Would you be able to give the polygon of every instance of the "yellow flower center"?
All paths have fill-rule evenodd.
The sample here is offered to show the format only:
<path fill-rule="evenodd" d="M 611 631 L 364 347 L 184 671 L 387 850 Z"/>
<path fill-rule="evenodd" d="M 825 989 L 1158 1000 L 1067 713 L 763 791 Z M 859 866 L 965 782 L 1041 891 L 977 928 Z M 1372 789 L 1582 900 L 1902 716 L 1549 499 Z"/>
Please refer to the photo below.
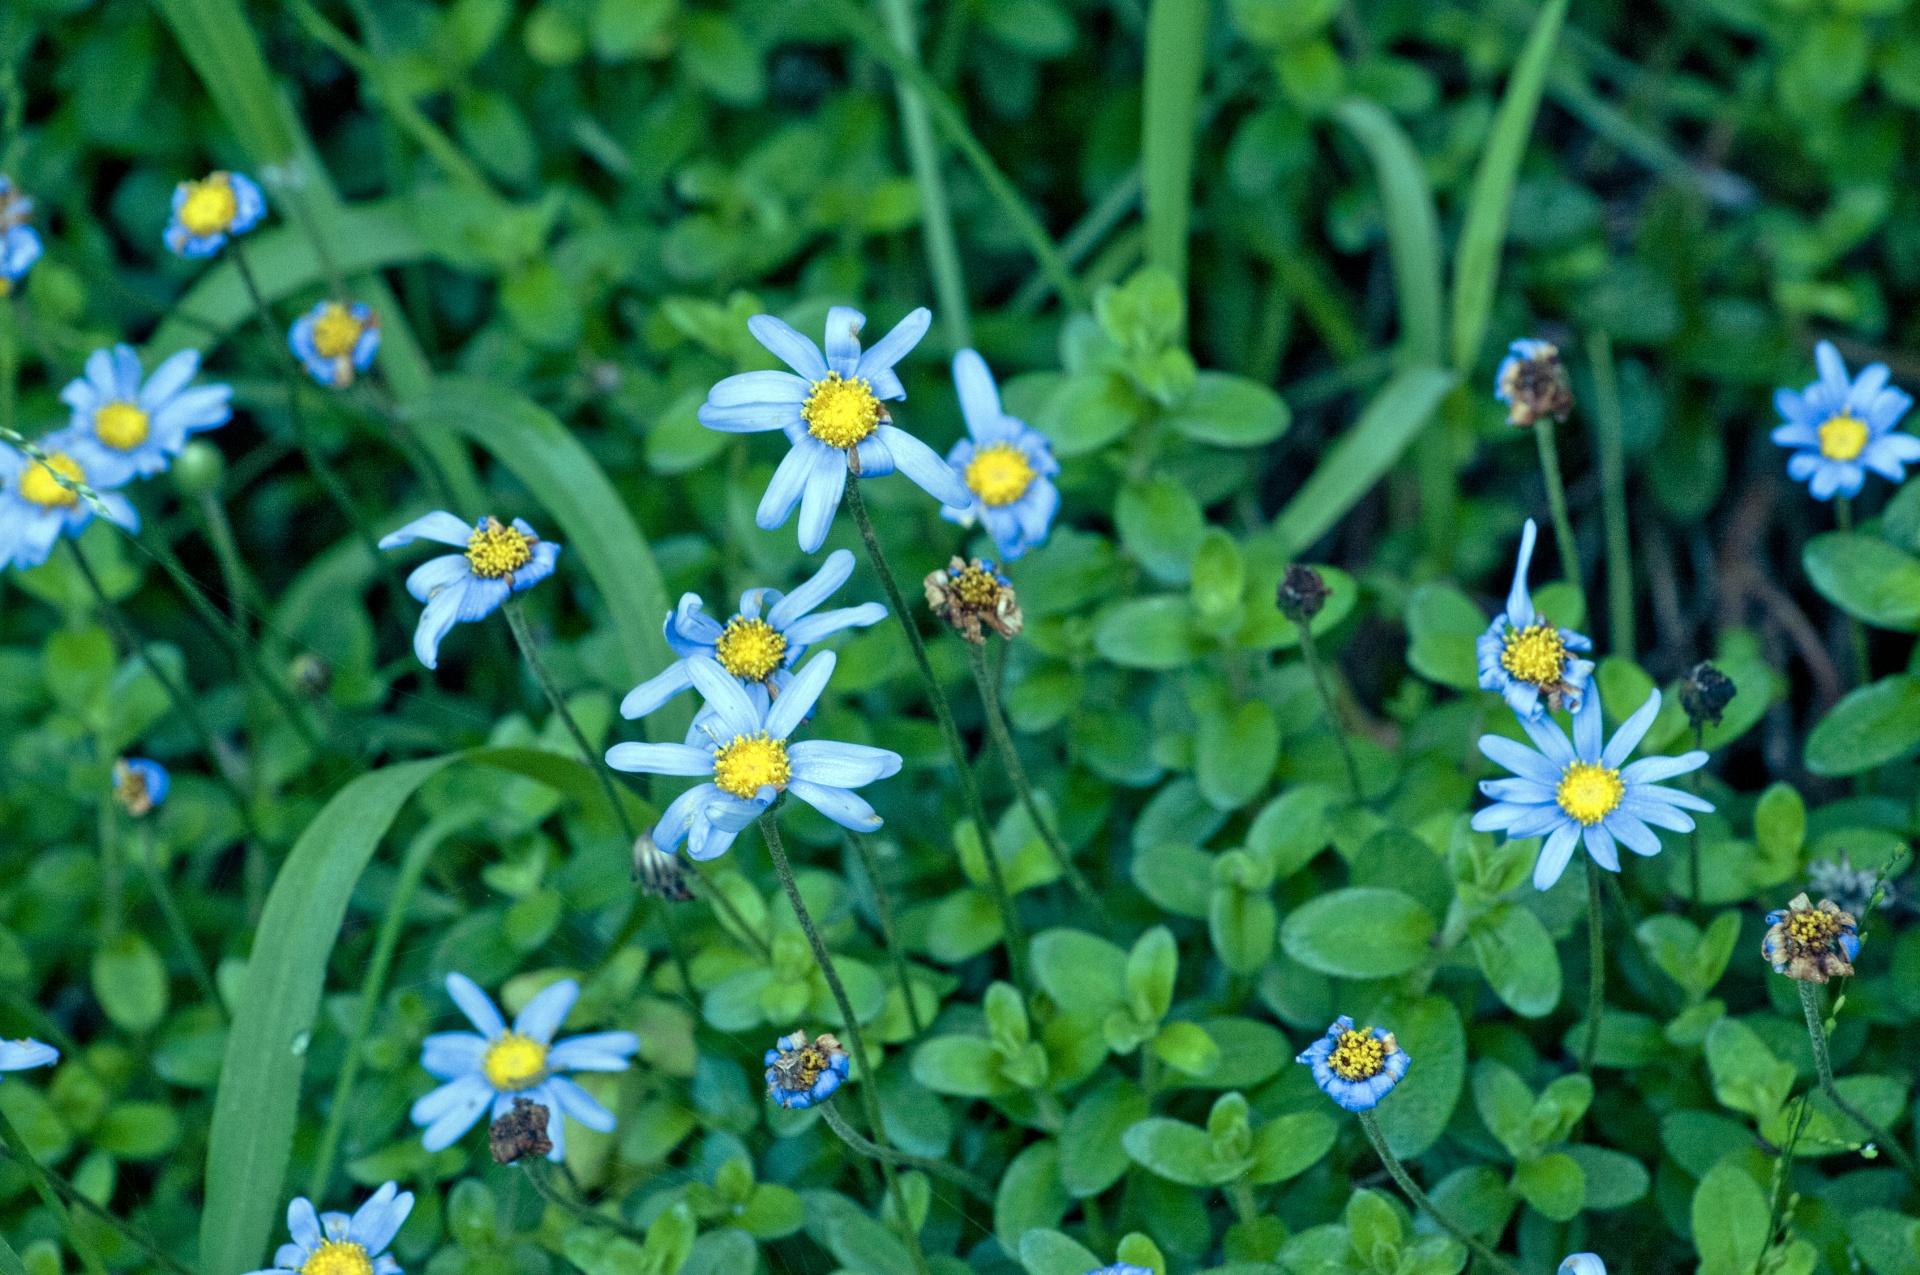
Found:
<path fill-rule="evenodd" d="M 359 1243 L 323 1240 L 300 1268 L 301 1275 L 371 1275 L 374 1265 L 364 1246 Z"/>
<path fill-rule="evenodd" d="M 488 1081 L 496 1090 L 507 1091 L 529 1088 L 546 1077 L 548 1046 L 514 1032 L 509 1032 L 490 1044 L 483 1058 L 483 1071 Z"/>
<path fill-rule="evenodd" d="M 716 643 L 716 658 L 727 672 L 746 681 L 763 682 L 781 666 L 787 650 L 787 639 L 763 619 L 736 616 L 726 625 Z"/>
<path fill-rule="evenodd" d="M 737 736 L 714 755 L 714 782 L 721 790 L 744 800 L 752 799 L 761 787 L 770 786 L 783 791 L 790 778 L 791 772 L 785 741 L 773 739 L 765 731 L 753 734 Z"/>
<path fill-rule="evenodd" d="M 312 337 L 315 350 L 322 358 L 335 359 L 350 356 L 367 325 L 354 315 L 350 307 L 337 303 L 330 303 L 313 324 Z"/>
<path fill-rule="evenodd" d="M 489 516 L 485 524 L 470 536 L 465 554 L 475 575 L 490 579 L 504 578 L 528 564 L 532 557 L 532 544 L 538 537 L 531 537 Z"/>
<path fill-rule="evenodd" d="M 973 565 L 968 565 L 952 581 L 949 587 L 951 593 L 964 605 L 970 608 L 985 610 L 993 610 L 1001 595 L 1002 586 L 992 573 Z"/>
<path fill-rule="evenodd" d="M 1543 686 L 1558 682 L 1562 677 L 1567 659 L 1567 648 L 1558 630 L 1543 620 L 1523 629 L 1509 628 L 1500 659 L 1502 668 L 1517 680 Z"/>
<path fill-rule="evenodd" d="M 19 494 L 25 499 L 44 508 L 64 507 L 69 509 L 79 503 L 79 495 L 60 483 L 56 475 L 77 483 L 86 481 L 84 471 L 79 464 L 63 453 L 50 453 L 44 462 L 36 461 L 27 468 L 20 479 Z"/>
<path fill-rule="evenodd" d="M 1869 438 L 1869 431 L 1866 424 L 1849 414 L 1844 413 L 1827 419 L 1818 429 L 1821 454 L 1830 460 L 1850 461 L 1858 457 L 1865 447 Z"/>
<path fill-rule="evenodd" d="M 227 173 L 215 173 L 201 181 L 188 183 L 189 192 L 178 213 L 179 220 L 192 235 L 199 237 L 227 231 L 237 214 L 237 200 Z"/>
<path fill-rule="evenodd" d="M 1390 1033 L 1385 1039 L 1375 1038 L 1371 1028 L 1343 1032 L 1327 1059 L 1328 1065 L 1337 1076 L 1346 1081 L 1363 1081 L 1377 1075 L 1384 1069 L 1386 1057 L 1394 1042 Z"/>
<path fill-rule="evenodd" d="M 972 460 L 966 466 L 964 478 L 969 489 L 987 506 L 998 507 L 1013 503 L 1025 495 L 1037 475 L 1024 454 L 1016 447 L 1002 442 L 977 449 Z"/>
<path fill-rule="evenodd" d="M 1843 930 L 1837 913 L 1815 910 L 1791 912 L 1787 920 L 1787 928 L 1790 939 L 1810 949 L 1828 950 Z"/>
<path fill-rule="evenodd" d="M 1598 823 L 1619 806 L 1626 788 L 1617 770 L 1600 765 L 1574 761 L 1568 765 L 1556 790 L 1556 800 L 1563 811 L 1583 825 L 1591 826 Z"/>
<path fill-rule="evenodd" d="M 96 411 L 94 419 L 95 432 L 103 443 L 122 451 L 130 450 L 145 441 L 149 434 L 149 414 L 134 404 L 123 400 L 116 400 L 103 405 Z"/>
<path fill-rule="evenodd" d="M 830 372 L 824 379 L 814 383 L 812 390 L 802 407 L 801 413 L 811 435 L 827 445 L 845 450 L 854 446 L 875 432 L 882 417 L 882 408 L 865 378 L 843 379 L 838 373 Z"/>

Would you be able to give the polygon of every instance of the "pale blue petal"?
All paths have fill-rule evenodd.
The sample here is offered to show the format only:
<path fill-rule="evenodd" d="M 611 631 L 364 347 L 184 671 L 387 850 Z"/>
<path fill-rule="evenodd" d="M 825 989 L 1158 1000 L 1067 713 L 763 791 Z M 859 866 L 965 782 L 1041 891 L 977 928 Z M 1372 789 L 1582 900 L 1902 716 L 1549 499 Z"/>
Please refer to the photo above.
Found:
<path fill-rule="evenodd" d="M 422 1044 L 421 1066 L 431 1074 L 442 1080 L 451 1080 L 477 1070 L 482 1066 L 489 1043 L 486 1038 L 470 1032 L 449 1032 L 427 1035 Z"/>
<path fill-rule="evenodd" d="M 967 504 L 973 496 L 963 479 L 934 451 L 919 439 L 892 425 L 882 424 L 877 431 L 892 456 L 898 470 L 944 505 L 959 506 Z"/>
<path fill-rule="evenodd" d="M 1506 610 L 1510 622 L 1514 627 L 1523 629 L 1532 626 L 1535 617 L 1527 583 L 1527 574 L 1537 538 L 1537 526 L 1531 518 L 1523 526 L 1522 541 L 1508 598 Z"/>
<path fill-rule="evenodd" d="M 549 1044 L 554 1033 L 565 1019 L 580 995 L 579 983 L 571 978 L 563 978 L 546 987 L 529 1001 L 514 1021 L 513 1032 L 542 1044 Z"/>
<path fill-rule="evenodd" d="M 887 616 L 886 608 L 876 601 L 807 616 L 789 626 L 784 632 L 791 648 L 810 645 L 846 628 L 871 626 Z"/>
<path fill-rule="evenodd" d="M 860 357 L 859 333 L 864 326 L 865 316 L 851 307 L 835 306 L 830 308 L 825 325 L 824 346 L 828 367 L 845 379 L 857 376 Z"/>
<path fill-rule="evenodd" d="M 555 1045 L 549 1055 L 549 1065 L 559 1071 L 620 1071 L 628 1068 L 630 1058 L 640 1047 L 640 1038 L 631 1031 L 604 1031 L 570 1038 Z"/>
<path fill-rule="evenodd" d="M 698 408 L 696 414 L 699 424 L 719 432 L 750 433 L 784 430 L 801 418 L 799 406 L 791 403 L 750 403 L 722 406 L 706 403 Z"/>
<path fill-rule="evenodd" d="M 1600 696 L 1585 697 L 1579 711 L 1572 714 L 1574 749 L 1580 760 L 1590 763 L 1598 762 L 1603 755 L 1604 739 L 1604 725 Z M 1658 692 L 1655 691 L 1655 700 L 1656 708 Z"/>
<path fill-rule="evenodd" d="M 322 1242 L 323 1236 L 315 1210 L 311 1202 L 304 1197 L 297 1197 L 289 1203 L 286 1216 L 289 1234 L 293 1242 L 309 1253 Z"/>
<path fill-rule="evenodd" d="M 798 527 L 798 542 L 801 549 L 808 553 L 816 552 L 822 545 L 841 502 L 848 473 L 844 453 L 832 448 L 820 446 L 813 449 L 813 459 L 805 481 Z"/>
<path fill-rule="evenodd" d="M 472 979 L 455 971 L 446 978 L 446 988 L 451 999 L 478 1031 L 489 1040 L 497 1039 L 506 1032 L 506 1023 L 490 998 Z"/>
<path fill-rule="evenodd" d="M 389 549 L 410 543 L 417 539 L 427 539 L 465 549 L 475 533 L 475 527 L 447 512 L 437 511 L 420 517 L 382 538 L 378 543 L 380 548 Z"/>
<path fill-rule="evenodd" d="M 1704 765 L 1708 759 L 1708 754 L 1702 751 L 1692 751 L 1676 757 L 1649 757 L 1633 763 L 1621 770 L 1621 779 L 1628 784 L 1654 784 L 1660 781 L 1693 771 Z"/>
<path fill-rule="evenodd" d="M 859 356 L 855 375 L 872 379 L 881 373 L 890 371 L 918 344 L 930 327 L 932 315 L 930 309 L 920 307 L 909 313 L 879 341 Z"/>
<path fill-rule="evenodd" d="M 953 357 L 952 372 L 956 392 L 969 433 L 976 439 L 986 441 L 982 431 L 997 426 L 1002 414 L 1000 398 L 996 383 L 986 362 L 977 352 L 969 348 L 960 351 Z"/>
<path fill-rule="evenodd" d="M 783 525 L 801 499 L 812 467 L 814 456 L 826 448 L 810 439 L 794 444 L 780 463 L 756 511 L 756 525 L 765 530 L 775 529 Z"/>
<path fill-rule="evenodd" d="M 812 341 L 778 318 L 763 314 L 749 318 L 747 324 L 750 334 L 761 344 L 809 382 L 816 382 L 825 378 L 829 369 L 818 348 Z"/>
<path fill-rule="evenodd" d="M 855 562 L 853 554 L 845 549 L 838 549 L 829 554 L 814 576 L 781 599 L 766 614 L 766 622 L 777 631 L 785 632 L 794 622 L 812 611 L 847 582 L 854 570 Z"/>
<path fill-rule="evenodd" d="M 708 394 L 707 403 L 720 408 L 749 403 L 774 403 L 801 404 L 810 395 L 812 387 L 808 379 L 789 372 L 770 370 L 748 372 L 727 377 L 714 385 Z"/>
<path fill-rule="evenodd" d="M 430 559 L 411 572 L 406 583 L 408 591 L 415 600 L 425 603 L 442 591 L 471 578 L 471 564 L 464 554 L 449 554 Z"/>
<path fill-rule="evenodd" d="M 866 832 L 879 828 L 883 822 L 868 803 L 857 794 L 844 789 L 820 785 L 796 778 L 790 781 L 788 790 L 794 796 L 812 806 L 823 815 L 834 822 L 852 830 Z"/>
<path fill-rule="evenodd" d="M 898 773 L 902 765 L 902 756 L 889 750 L 863 745 L 821 740 L 809 740 L 793 743 L 788 751 L 794 777 L 813 783 L 840 788 L 857 788 Z"/>
<path fill-rule="evenodd" d="M 1546 891 L 1557 882 L 1565 870 L 1575 847 L 1579 841 L 1579 825 L 1568 823 L 1556 829 L 1546 840 L 1536 863 L 1533 880 L 1536 890 Z"/>
<path fill-rule="evenodd" d="M 659 674 L 631 690 L 619 706 L 623 717 L 630 720 L 647 716 L 693 685 L 684 660 L 676 660 Z"/>
<path fill-rule="evenodd" d="M 606 764 L 614 769 L 631 773 L 646 773 L 674 776 L 704 776 L 713 774 L 713 753 L 709 750 L 680 743 L 662 742 L 656 743 L 624 742 L 611 746 L 605 753 Z"/>
<path fill-rule="evenodd" d="M 825 651 L 813 657 L 797 671 L 793 681 L 772 704 L 765 717 L 764 729 L 775 739 L 786 740 L 810 713 L 833 673 L 837 657 L 833 651 Z"/>
<path fill-rule="evenodd" d="M 410 1115 L 415 1125 L 425 1125 L 421 1144 L 429 1152 L 441 1151 L 460 1139 L 486 1112 L 495 1094 L 482 1075 L 471 1075 L 439 1088 L 415 1103 Z"/>
<path fill-rule="evenodd" d="M 1602 823 L 1585 827 L 1582 836 L 1589 854 L 1601 867 L 1616 873 L 1620 870 L 1617 847 L 1613 837 Z"/>
<path fill-rule="evenodd" d="M 1565 766 L 1556 766 L 1541 754 L 1503 736 L 1485 735 L 1479 739 L 1478 746 L 1483 755 L 1519 776 L 1550 785 L 1557 785 Z"/>
<path fill-rule="evenodd" d="M 1600 763 L 1608 769 L 1619 769 L 1645 736 L 1659 714 L 1662 700 L 1661 692 L 1657 688 L 1650 691 L 1648 699 L 1619 727 L 1601 755 Z M 1600 698 L 1594 695 L 1592 702 L 1597 706 Z"/>
<path fill-rule="evenodd" d="M 580 1085 L 563 1077 L 553 1077 L 546 1082 L 546 1086 L 555 1096 L 565 1114 L 584 1126 L 599 1132 L 610 1132 L 616 1125 L 616 1117 Z"/>

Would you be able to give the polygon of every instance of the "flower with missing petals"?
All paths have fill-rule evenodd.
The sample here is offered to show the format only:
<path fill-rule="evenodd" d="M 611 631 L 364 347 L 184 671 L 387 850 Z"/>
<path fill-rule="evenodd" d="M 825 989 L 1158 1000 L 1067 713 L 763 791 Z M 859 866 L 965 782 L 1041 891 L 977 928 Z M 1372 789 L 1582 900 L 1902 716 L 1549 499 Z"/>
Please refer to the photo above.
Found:
<path fill-rule="evenodd" d="M 1791 479 L 1808 482 L 1809 492 L 1816 500 L 1828 500 L 1836 495 L 1850 498 L 1861 490 L 1869 468 L 1895 483 L 1905 480 L 1905 465 L 1920 460 L 1920 438 L 1895 428 L 1914 400 L 1907 393 L 1888 384 L 1890 373 L 1886 364 L 1873 363 L 1851 378 L 1840 354 L 1830 342 L 1820 341 L 1814 350 L 1820 378 L 1798 392 L 1783 388 L 1775 394 L 1775 409 L 1787 420 L 1770 435 L 1776 444 L 1793 450 L 1786 467 Z"/>
<path fill-rule="evenodd" d="M 1823 899 L 1816 909 L 1805 892 L 1794 897 L 1787 908 L 1770 912 L 1765 919 L 1769 927 L 1763 940 L 1762 953 L 1776 972 L 1800 982 L 1825 983 L 1831 978 L 1850 976 L 1860 948 L 1855 915 L 1840 909 L 1833 901 Z"/>
<path fill-rule="evenodd" d="M 791 1109 L 807 1108 L 828 1099 L 847 1078 L 849 1073 L 849 1055 L 832 1034 L 822 1034 L 810 1043 L 804 1031 L 798 1031 L 777 1041 L 777 1046 L 764 1054 L 765 1076 L 769 1096 L 781 1106 Z"/>
<path fill-rule="evenodd" d="M 399 1192 L 397 1183 L 389 1181 L 368 1198 L 352 1216 L 331 1212 L 318 1216 L 310 1200 L 298 1196 L 288 1206 L 287 1221 L 292 1242 L 279 1247 L 272 1267 L 251 1275 L 402 1275 L 398 1261 L 385 1251 L 411 1212 L 415 1200 L 412 1192 Z"/>
<path fill-rule="evenodd" d="M 483 620 L 512 595 L 526 590 L 552 574 L 561 545 L 541 539 L 529 524 L 517 518 L 508 526 L 489 514 L 471 527 L 450 513 L 434 511 L 379 540 L 380 549 L 391 549 L 423 538 L 456 547 L 464 552 L 435 557 L 413 571 L 406 582 L 410 595 L 426 605 L 416 630 L 413 650 L 426 668 L 436 669 L 438 646 L 455 623 Z"/>
<path fill-rule="evenodd" d="M 1046 437 L 1003 411 L 998 387 L 983 358 L 974 349 L 962 349 L 953 359 L 953 377 L 969 436 L 954 443 L 947 461 L 972 495 L 970 503 L 942 508 L 942 517 L 966 527 L 982 522 L 1002 556 L 1011 561 L 1045 541 L 1061 500 L 1051 477 L 1060 471 Z"/>
<path fill-rule="evenodd" d="M 1549 707 L 1577 712 L 1590 688 L 1594 663 L 1575 654 L 1592 650 L 1592 640 L 1568 628 L 1555 626 L 1536 610 L 1526 580 L 1537 537 L 1537 526 L 1531 518 L 1524 524 L 1521 546 L 1505 610 L 1495 617 L 1475 643 L 1480 688 L 1500 692 L 1509 706 L 1522 718 L 1540 719 Z"/>
<path fill-rule="evenodd" d="M 264 216 L 266 204 L 259 187 L 245 175 L 217 170 L 201 180 L 179 182 L 172 200 L 172 215 L 164 235 L 168 248 L 182 257 L 203 258 L 216 254 L 230 236 L 237 236 L 251 229 Z"/>
<path fill-rule="evenodd" d="M 984 644 L 983 624 L 1009 640 L 1022 630 L 1024 621 L 1011 581 L 998 571 L 996 562 L 976 558 L 970 562 L 954 556 L 947 567 L 928 574 L 923 583 L 928 604 L 934 614 L 954 628 L 967 641 L 976 645 Z"/>
<path fill-rule="evenodd" d="M 370 367 L 381 341 L 378 319 L 371 307 L 363 303 L 346 304 L 324 299 L 296 321 L 289 330 L 289 347 L 315 382 L 327 388 L 341 389 L 351 385 L 356 375 Z"/>
<path fill-rule="evenodd" d="M 115 761 L 113 768 L 113 791 L 115 799 L 129 814 L 137 818 L 146 815 L 164 801 L 170 786 L 169 773 L 158 763 L 144 758 L 124 758 Z"/>
<path fill-rule="evenodd" d="M 1495 397 L 1508 405 L 1508 424 L 1522 428 L 1530 427 L 1544 419 L 1563 421 L 1571 414 L 1574 404 L 1570 381 L 1557 347 L 1543 340 L 1522 339 L 1511 342 L 1509 354 L 1497 369 Z"/>
<path fill-rule="evenodd" d="M 97 512 L 75 485 L 92 489 L 109 519 L 130 531 L 137 531 L 141 521 L 131 502 L 114 488 L 122 484 L 99 477 L 84 463 L 90 442 L 81 432 L 69 426 L 37 440 L 46 457 L 40 460 L 0 443 L 0 564 L 28 568 L 44 563 L 61 534 L 78 537 Z"/>
<path fill-rule="evenodd" d="M 1328 1028 L 1324 1036 L 1297 1056 L 1295 1062 L 1310 1065 L 1316 1084 L 1338 1104 L 1349 1111 L 1364 1111 L 1375 1107 L 1405 1075 L 1411 1059 L 1398 1045 L 1393 1033 L 1374 1027 L 1356 1029 L 1352 1017 L 1342 1015 Z"/>

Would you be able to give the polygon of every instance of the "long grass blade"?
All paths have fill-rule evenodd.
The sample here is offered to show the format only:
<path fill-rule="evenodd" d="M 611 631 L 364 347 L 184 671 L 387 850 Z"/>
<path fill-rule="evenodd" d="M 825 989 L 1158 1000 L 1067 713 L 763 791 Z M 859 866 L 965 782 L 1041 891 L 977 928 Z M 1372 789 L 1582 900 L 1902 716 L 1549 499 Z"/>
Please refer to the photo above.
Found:
<path fill-rule="evenodd" d="M 1184 282 L 1186 277 L 1196 116 L 1204 58 L 1208 0 L 1153 0 L 1147 21 L 1142 126 L 1142 172 L 1147 261 Z"/>
<path fill-rule="evenodd" d="M 1443 365 L 1441 260 L 1439 224 L 1431 190 L 1421 159 L 1403 130 L 1385 109 L 1368 99 L 1355 97 L 1342 100 L 1333 107 L 1333 115 L 1363 145 L 1374 168 L 1384 210 L 1396 290 L 1403 357 L 1408 365 Z"/>

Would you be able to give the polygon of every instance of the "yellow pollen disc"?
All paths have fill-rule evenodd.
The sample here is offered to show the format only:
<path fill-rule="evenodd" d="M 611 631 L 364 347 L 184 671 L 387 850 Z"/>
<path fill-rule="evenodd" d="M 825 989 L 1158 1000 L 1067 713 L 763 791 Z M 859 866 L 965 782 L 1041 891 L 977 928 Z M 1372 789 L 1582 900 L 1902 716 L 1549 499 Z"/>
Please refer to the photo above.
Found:
<path fill-rule="evenodd" d="M 483 1071 L 490 1084 L 497 1090 L 503 1091 L 524 1089 L 536 1084 L 546 1076 L 546 1063 L 549 1047 L 520 1034 L 509 1032 L 490 1044 L 483 1058 Z"/>
<path fill-rule="evenodd" d="M 365 1248 L 359 1243 L 323 1240 L 300 1269 L 302 1275 L 372 1275 L 373 1263 Z"/>
<path fill-rule="evenodd" d="M 749 619 L 737 616 L 726 625 L 716 643 L 716 658 L 727 672 L 746 681 L 763 682 L 781 666 L 787 650 L 786 638 L 761 618 Z"/>
<path fill-rule="evenodd" d="M 134 404 L 121 400 L 114 400 L 100 407 L 94 415 L 95 432 L 103 443 L 122 451 L 130 450 L 145 441 L 149 434 L 149 414 Z"/>
<path fill-rule="evenodd" d="M 1826 458 L 1841 461 L 1853 461 L 1864 450 L 1869 438 L 1869 430 L 1866 424 L 1853 416 L 1844 413 L 1830 418 L 1819 426 L 1820 452 Z"/>
<path fill-rule="evenodd" d="M 199 237 L 226 231 L 237 215 L 237 199 L 226 173 L 216 173 L 201 181 L 189 183 L 189 192 L 178 213 L 179 220 L 192 235 Z"/>
<path fill-rule="evenodd" d="M 332 302 L 315 321 L 312 331 L 312 339 L 315 350 L 322 358 L 335 359 L 350 356 L 365 329 L 365 324 L 355 316 L 348 306 Z"/>
<path fill-rule="evenodd" d="M 824 379 L 814 383 L 812 390 L 802 407 L 801 414 L 812 436 L 828 445 L 845 450 L 854 446 L 874 432 L 880 423 L 882 409 L 867 380 L 863 378 L 844 379 L 837 373 L 830 372 Z"/>
<path fill-rule="evenodd" d="M 1787 919 L 1787 929 L 1791 939 L 1810 948 L 1828 949 L 1841 932 L 1841 926 L 1836 914 L 1821 911 L 1792 912 Z"/>
<path fill-rule="evenodd" d="M 488 518 L 486 525 L 472 533 L 465 554 L 475 575 L 491 579 L 504 578 L 528 564 L 532 557 L 532 538 L 494 518 Z"/>
<path fill-rule="evenodd" d="M 1590 826 L 1598 823 L 1619 806 L 1624 794 L 1624 785 L 1617 771 L 1600 765 L 1576 761 L 1567 765 L 1556 791 L 1556 800 L 1562 810 L 1583 825 Z"/>
<path fill-rule="evenodd" d="M 763 731 L 756 734 L 737 736 L 714 755 L 714 782 L 721 790 L 744 800 L 752 799 L 761 787 L 770 786 L 783 791 L 792 775 L 785 742 L 773 739 Z"/>
<path fill-rule="evenodd" d="M 1567 648 L 1558 630 L 1543 621 L 1523 629 L 1509 629 L 1500 659 L 1502 668 L 1517 680 L 1543 686 L 1557 682 L 1562 678 L 1567 660 Z"/>
<path fill-rule="evenodd" d="M 994 608 L 1001 594 L 1001 584 L 991 573 L 970 565 L 951 583 L 950 590 L 963 604 L 971 608 L 989 610 Z"/>
<path fill-rule="evenodd" d="M 22 474 L 19 485 L 19 493 L 25 499 L 44 508 L 64 507 L 69 508 L 79 504 L 79 494 L 58 483 L 55 474 L 74 482 L 85 482 L 85 474 L 80 465 L 63 453 L 50 453 L 45 462 L 34 462 Z"/>
<path fill-rule="evenodd" d="M 1018 448 L 1008 444 L 1000 443 L 978 448 L 965 470 L 964 480 L 971 491 L 987 506 L 998 507 L 1013 503 L 1025 495 L 1037 475 L 1027 458 Z"/>
<path fill-rule="evenodd" d="M 1327 1057 L 1328 1066 L 1340 1078 L 1347 1081 L 1360 1081 L 1372 1078 L 1384 1069 L 1388 1043 L 1375 1037 L 1370 1029 L 1345 1031 Z"/>

